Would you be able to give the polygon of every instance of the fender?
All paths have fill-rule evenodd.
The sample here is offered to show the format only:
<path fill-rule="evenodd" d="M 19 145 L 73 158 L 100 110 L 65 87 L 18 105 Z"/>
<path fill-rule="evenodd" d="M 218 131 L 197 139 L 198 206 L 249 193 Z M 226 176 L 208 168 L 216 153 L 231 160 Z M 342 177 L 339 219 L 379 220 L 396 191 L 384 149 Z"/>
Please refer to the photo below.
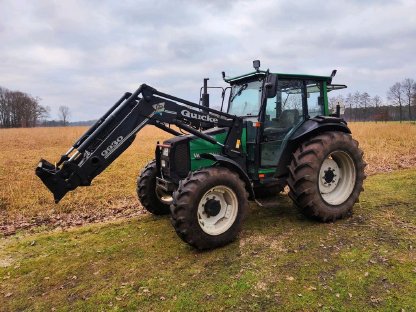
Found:
<path fill-rule="evenodd" d="M 347 123 L 344 119 L 336 117 L 326 116 L 317 116 L 307 120 L 297 129 L 294 132 L 289 138 L 278 164 L 277 173 L 281 176 L 288 174 L 287 167 L 290 163 L 292 154 L 293 154 L 301 142 L 305 141 L 309 138 L 317 135 L 320 133 L 327 131 L 338 131 L 351 134 L 351 130 L 348 128 Z"/>
<path fill-rule="evenodd" d="M 289 139 L 289 141 L 296 141 L 305 137 L 306 136 L 312 136 L 317 134 L 328 130 L 337 131 L 343 132 L 351 134 L 351 130 L 348 128 L 347 123 L 344 119 L 336 117 L 324 116 L 319 116 L 306 120 L 292 135 Z"/>
<path fill-rule="evenodd" d="M 220 155 L 217 155 L 208 153 L 204 153 L 200 155 L 201 158 L 208 159 L 214 161 L 220 165 L 229 169 L 237 173 L 243 181 L 245 183 L 245 187 L 247 191 L 249 193 L 249 197 L 250 201 L 255 199 L 254 191 L 250 180 L 248 176 L 238 163 L 231 159 Z"/>

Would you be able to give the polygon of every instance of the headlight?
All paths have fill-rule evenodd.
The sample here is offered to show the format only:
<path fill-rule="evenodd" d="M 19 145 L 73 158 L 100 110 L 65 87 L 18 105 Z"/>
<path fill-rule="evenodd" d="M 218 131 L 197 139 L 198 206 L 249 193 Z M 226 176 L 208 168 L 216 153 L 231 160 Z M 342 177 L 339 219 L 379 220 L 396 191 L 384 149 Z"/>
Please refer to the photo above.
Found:
<path fill-rule="evenodd" d="M 166 161 L 165 160 L 161 160 L 161 165 L 164 169 L 166 166 Z"/>
<path fill-rule="evenodd" d="M 169 148 L 163 148 L 162 151 L 162 155 L 164 156 L 168 156 L 169 154 Z"/>

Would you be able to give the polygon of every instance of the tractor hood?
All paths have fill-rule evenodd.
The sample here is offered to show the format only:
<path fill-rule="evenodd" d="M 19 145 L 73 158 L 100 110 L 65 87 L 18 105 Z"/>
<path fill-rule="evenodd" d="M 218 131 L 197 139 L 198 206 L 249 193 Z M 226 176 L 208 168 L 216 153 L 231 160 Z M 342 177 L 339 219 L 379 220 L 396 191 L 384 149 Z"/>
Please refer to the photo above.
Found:
<path fill-rule="evenodd" d="M 209 142 L 203 139 L 193 135 L 184 135 L 182 136 L 178 136 L 165 141 L 164 144 L 171 146 L 172 151 L 175 151 L 177 146 L 187 145 L 188 155 L 187 155 L 190 162 L 189 165 L 190 170 L 194 170 L 211 165 L 213 161 L 201 158 L 200 155 L 205 153 L 218 154 L 222 154 L 222 150 L 221 146 Z M 226 138 L 227 128 L 213 128 L 202 132 L 211 136 L 220 143 L 224 143 Z"/>

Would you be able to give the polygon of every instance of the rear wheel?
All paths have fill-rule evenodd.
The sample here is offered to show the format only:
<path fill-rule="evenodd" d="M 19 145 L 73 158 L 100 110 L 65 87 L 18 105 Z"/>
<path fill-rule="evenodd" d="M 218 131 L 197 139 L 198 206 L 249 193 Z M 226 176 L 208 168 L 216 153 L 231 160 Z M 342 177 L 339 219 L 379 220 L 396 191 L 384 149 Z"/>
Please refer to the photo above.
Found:
<path fill-rule="evenodd" d="M 199 249 L 209 249 L 219 247 L 229 243 L 235 239 L 240 231 L 242 224 L 248 205 L 247 199 L 248 195 L 246 191 L 243 183 L 237 174 L 226 168 L 220 167 L 212 167 L 203 169 L 190 173 L 186 179 L 180 181 L 178 189 L 173 195 L 173 202 L 171 206 L 171 216 L 172 224 L 180 238 L 192 246 Z"/>
<path fill-rule="evenodd" d="M 170 205 L 172 201 L 172 196 L 166 193 L 161 190 L 156 188 L 157 169 L 155 159 L 146 165 L 140 174 L 137 180 L 137 194 L 139 199 L 141 203 L 145 209 L 153 214 L 158 215 L 165 215 L 170 213 Z"/>
<path fill-rule="evenodd" d="M 352 139 L 351 135 L 345 133 L 333 131 L 335 132 L 325 132 L 301 144 L 294 154 L 289 168 L 290 174 L 289 173 L 288 183 L 290 190 L 289 195 L 304 214 L 317 218 L 323 221 L 332 221 L 342 218 L 351 214 L 354 205 L 358 200 L 360 194 L 363 189 L 363 180 L 365 179 L 364 168 L 366 164 L 363 160 L 363 153 L 358 147 L 358 142 Z"/>

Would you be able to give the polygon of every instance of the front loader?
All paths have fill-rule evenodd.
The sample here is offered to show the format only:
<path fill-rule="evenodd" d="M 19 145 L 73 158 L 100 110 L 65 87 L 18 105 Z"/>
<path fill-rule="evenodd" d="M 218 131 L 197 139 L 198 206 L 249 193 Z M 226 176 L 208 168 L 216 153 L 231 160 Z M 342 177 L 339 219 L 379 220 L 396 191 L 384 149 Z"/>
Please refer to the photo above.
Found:
<path fill-rule="evenodd" d="M 259 70 L 259 61 L 254 61 L 255 71 L 241 76 L 227 79 L 223 73 L 224 81 L 230 85 L 223 89 L 223 103 L 228 90 L 229 96 L 226 107 L 215 109 L 210 107 L 206 78 L 200 105 L 169 95 L 143 84 L 133 93 L 125 93 L 54 165 L 42 159 L 35 172 L 53 194 L 55 202 L 59 202 L 67 192 L 74 190 L 79 186 L 87 186 L 131 144 L 140 130 L 147 125 L 152 125 L 170 133 L 173 137 L 156 146 L 154 159 L 142 170 L 137 182 L 137 194 L 142 205 L 150 212 L 157 215 L 170 214 L 173 226 L 181 239 L 199 249 L 209 249 L 227 244 L 237 237 L 248 208 L 248 200 L 255 200 L 265 194 L 280 192 L 286 185 L 290 188 L 289 195 L 302 212 L 311 217 L 324 221 L 332 221 L 350 215 L 354 204 L 358 199 L 365 178 L 363 156 L 346 123 L 338 114 L 329 115 L 327 92 L 347 87 L 331 84 L 336 71 L 329 76 L 277 74 Z"/>

